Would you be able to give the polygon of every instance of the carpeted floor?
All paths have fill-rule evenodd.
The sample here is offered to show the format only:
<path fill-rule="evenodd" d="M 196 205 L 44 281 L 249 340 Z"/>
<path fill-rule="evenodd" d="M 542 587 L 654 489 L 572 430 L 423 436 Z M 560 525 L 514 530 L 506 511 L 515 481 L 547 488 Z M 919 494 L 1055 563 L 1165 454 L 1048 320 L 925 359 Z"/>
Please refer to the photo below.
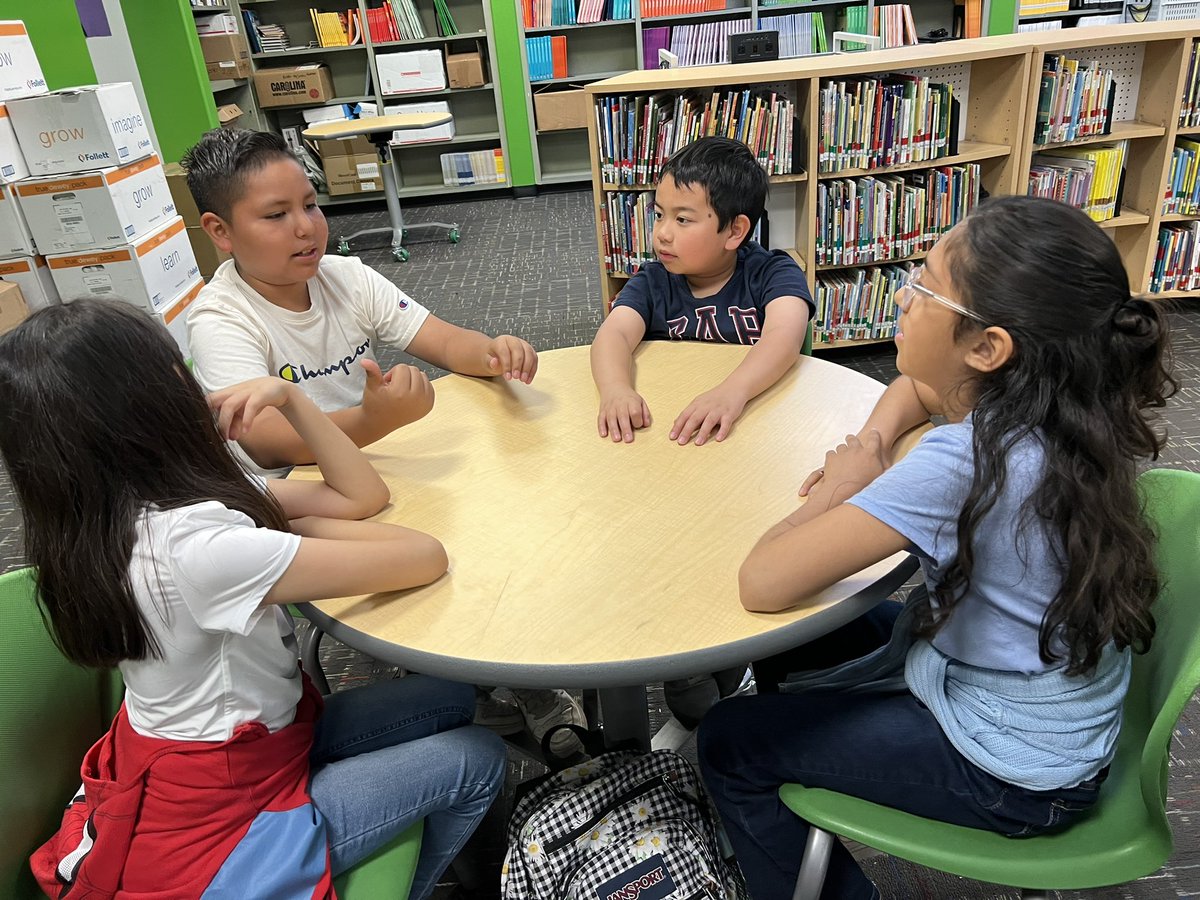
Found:
<path fill-rule="evenodd" d="M 430 233 L 414 232 L 409 263 L 395 264 L 386 249 L 363 250 L 359 256 L 447 320 L 491 333 L 519 333 L 541 350 L 589 343 L 600 320 L 599 278 L 590 191 L 563 191 L 521 201 L 502 196 L 448 205 L 406 208 L 406 221 L 437 220 L 461 222 L 462 242 L 454 246 Z M 1180 723 L 1171 759 L 1169 809 L 1176 845 L 1174 856 L 1159 873 L 1124 886 L 1086 893 L 1062 892 L 1061 898 L 1134 898 L 1144 900 L 1200 896 L 1200 701 L 1193 700 Z M 1183 387 L 1165 412 L 1172 440 L 1159 465 L 1200 470 L 1200 305 L 1183 305 L 1173 316 L 1176 365 Z M 859 848 L 858 852 L 886 899 L 932 898 L 993 900 L 1018 897 L 1018 892 L 948 876 Z M 537 763 L 515 750 L 510 761 L 509 788 L 472 843 L 484 880 L 492 882 L 503 848 L 504 817 L 516 783 L 543 771 Z M 323 658 L 331 680 L 340 689 L 395 673 L 366 657 L 327 638 Z M 0 571 L 22 563 L 19 518 L 10 486 L 0 470 Z M 886 382 L 895 376 L 894 353 L 888 344 L 873 348 L 844 351 L 830 358 Z M 330 216 L 331 249 L 340 232 L 386 224 L 386 213 L 381 209 Z M 656 728 L 667 719 L 659 685 L 650 694 L 652 725 Z M 436 896 L 450 898 L 456 878 L 451 874 Z M 403 357 L 380 360 L 388 365 Z"/>

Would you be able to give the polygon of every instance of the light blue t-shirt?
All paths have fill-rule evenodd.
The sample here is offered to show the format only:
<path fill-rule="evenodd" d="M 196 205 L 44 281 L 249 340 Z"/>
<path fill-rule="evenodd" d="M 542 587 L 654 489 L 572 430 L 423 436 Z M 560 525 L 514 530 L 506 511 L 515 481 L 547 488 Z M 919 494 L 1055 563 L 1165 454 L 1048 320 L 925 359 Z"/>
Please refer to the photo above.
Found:
<path fill-rule="evenodd" d="M 1040 479 L 1044 463 L 1043 449 L 1036 438 L 1027 436 L 1008 453 L 1006 488 L 980 523 L 974 535 L 975 556 L 968 593 L 959 601 L 949 619 L 932 640 L 934 647 L 954 660 L 988 669 L 1036 674 L 1061 665 L 1048 666 L 1039 658 L 1038 635 L 1045 610 L 1060 588 L 1064 570 L 1042 521 L 1021 507 Z M 958 552 L 957 521 L 969 491 L 973 470 L 971 417 L 962 422 L 940 426 L 929 432 L 911 452 L 848 501 L 911 540 L 932 592 Z"/>

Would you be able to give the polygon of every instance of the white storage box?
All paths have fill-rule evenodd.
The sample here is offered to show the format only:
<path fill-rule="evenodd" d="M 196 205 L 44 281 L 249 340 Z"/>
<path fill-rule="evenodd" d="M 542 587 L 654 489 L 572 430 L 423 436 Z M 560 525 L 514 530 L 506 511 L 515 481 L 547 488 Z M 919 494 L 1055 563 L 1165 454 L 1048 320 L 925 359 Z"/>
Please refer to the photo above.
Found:
<path fill-rule="evenodd" d="M 10 102 L 7 107 L 29 172 L 36 176 L 63 174 L 120 165 L 140 159 L 153 152 L 149 129 L 132 84 L 124 82 L 66 89 Z"/>
<path fill-rule="evenodd" d="M 0 100 L 6 100 L 46 93 L 48 89 L 41 67 L 23 22 L 10 20 L 0 22 Z"/>
<path fill-rule="evenodd" d="M 222 34 L 235 34 L 239 32 L 237 16 L 229 13 L 219 13 L 214 15 L 202 16 L 196 16 L 194 20 L 195 28 L 198 35 L 202 36 Z"/>
<path fill-rule="evenodd" d="M 2 185 L 0 189 L 0 257 L 33 256 L 38 252 L 34 239 L 18 201 L 15 185 Z"/>
<path fill-rule="evenodd" d="M 0 260 L 0 280 L 11 281 L 19 285 L 31 312 L 45 307 L 60 304 L 59 295 L 44 257 L 36 256 Z"/>
<path fill-rule="evenodd" d="M 429 49 L 376 55 L 376 63 L 379 77 L 381 93 L 385 95 L 424 91 L 441 90 L 447 88 L 441 51 Z"/>
<path fill-rule="evenodd" d="M 426 128 L 397 130 L 393 132 L 391 144 L 408 144 L 423 143 L 447 140 L 455 136 L 455 125 L 453 119 L 445 124 Z M 434 113 L 449 113 L 449 105 L 447 101 L 425 101 L 414 103 L 385 105 L 385 114 Z"/>
<path fill-rule="evenodd" d="M 6 104 L 0 102 L 0 182 L 9 182 L 18 180 L 26 177 L 30 174 L 22 152 L 19 146 L 13 126 L 7 110 Z"/>
<path fill-rule="evenodd" d="M 163 325 L 179 347 L 185 359 L 190 360 L 191 356 L 187 338 L 187 311 L 204 286 L 204 280 L 199 280 L 193 284 L 187 285 L 179 295 L 169 300 L 152 314 Z"/>
<path fill-rule="evenodd" d="M 127 245 L 87 253 L 47 256 L 47 262 L 63 303 L 89 296 L 123 299 L 152 312 L 160 309 L 200 276 L 183 220 L 177 216 L 162 228 Z"/>
<path fill-rule="evenodd" d="M 85 251 L 124 244 L 161 226 L 178 213 L 159 157 L 152 155 L 145 159 L 123 166 L 69 176 L 54 176 L 30 179 L 16 185 L 23 212 L 39 248 L 43 254 Z"/>

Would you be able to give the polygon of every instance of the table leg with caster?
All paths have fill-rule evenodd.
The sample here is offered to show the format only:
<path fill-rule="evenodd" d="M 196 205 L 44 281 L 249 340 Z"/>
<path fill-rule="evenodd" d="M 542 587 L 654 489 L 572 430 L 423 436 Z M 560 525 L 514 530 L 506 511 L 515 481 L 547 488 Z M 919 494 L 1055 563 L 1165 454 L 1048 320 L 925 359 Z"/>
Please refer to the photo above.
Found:
<path fill-rule="evenodd" d="M 599 689 L 599 699 L 605 745 L 610 748 L 622 743 L 635 743 L 637 747 L 645 751 L 650 749 L 651 738 L 645 685 L 637 685 L 632 687 L 604 688 Z"/>

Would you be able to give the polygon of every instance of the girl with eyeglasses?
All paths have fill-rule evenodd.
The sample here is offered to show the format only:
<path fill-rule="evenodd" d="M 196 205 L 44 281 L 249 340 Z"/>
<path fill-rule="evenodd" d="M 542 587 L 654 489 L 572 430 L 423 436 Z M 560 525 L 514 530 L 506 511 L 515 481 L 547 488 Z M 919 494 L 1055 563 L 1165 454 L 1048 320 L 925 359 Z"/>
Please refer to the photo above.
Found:
<path fill-rule="evenodd" d="M 431 535 L 362 519 L 382 509 L 390 493 L 365 456 L 296 386 L 277 378 L 259 378 L 204 396 L 167 332 L 144 313 L 120 301 L 85 299 L 39 311 L 0 340 L 0 451 L 23 511 L 27 559 L 36 567 L 39 602 L 59 650 L 82 667 L 120 668 L 127 692 L 111 728 L 88 752 L 81 766 L 84 786 L 65 811 L 61 829 L 32 857 L 33 872 L 48 895 L 327 897 L 333 877 L 374 853 L 418 821 L 426 823 L 411 896 L 424 899 L 484 815 L 503 783 L 506 754 L 497 736 L 473 725 L 474 688 L 418 675 L 378 682 L 323 698 L 302 674 L 285 604 L 413 587 L 437 580 L 448 568 L 445 550 Z M 311 448 L 324 480 L 304 482 L 250 478 L 227 448 L 267 409 L 277 409 Z"/>
<path fill-rule="evenodd" d="M 845 577 L 902 550 L 917 554 L 926 580 L 903 605 L 890 602 L 772 666 L 790 674 L 775 694 L 759 666 L 760 695 L 722 701 L 701 724 L 700 763 L 755 900 L 791 898 L 809 827 L 782 804 L 777 792 L 784 782 L 827 788 L 930 818 L 1017 836 L 1066 827 L 1094 803 L 1114 754 L 1133 653 L 1146 650 L 1155 632 L 1151 606 L 1158 589 L 1153 542 L 1134 486 L 1139 460 L 1156 457 L 1165 439 L 1152 429 L 1150 408 L 1162 406 L 1177 386 L 1167 368 L 1167 324 L 1158 306 L 1133 296 L 1117 247 L 1086 214 L 1054 201 L 1016 196 L 989 199 L 939 241 L 897 294 L 897 380 L 890 385 L 858 435 L 848 436 L 801 487 L 808 502 L 761 536 L 739 572 L 741 601 L 748 610 L 766 612 L 793 607 Z M 835 840 L 822 898 L 848 900 L 880 896 L 843 845 Z M 896 437 L 933 416 L 945 417 L 905 458 L 891 464 Z"/>

